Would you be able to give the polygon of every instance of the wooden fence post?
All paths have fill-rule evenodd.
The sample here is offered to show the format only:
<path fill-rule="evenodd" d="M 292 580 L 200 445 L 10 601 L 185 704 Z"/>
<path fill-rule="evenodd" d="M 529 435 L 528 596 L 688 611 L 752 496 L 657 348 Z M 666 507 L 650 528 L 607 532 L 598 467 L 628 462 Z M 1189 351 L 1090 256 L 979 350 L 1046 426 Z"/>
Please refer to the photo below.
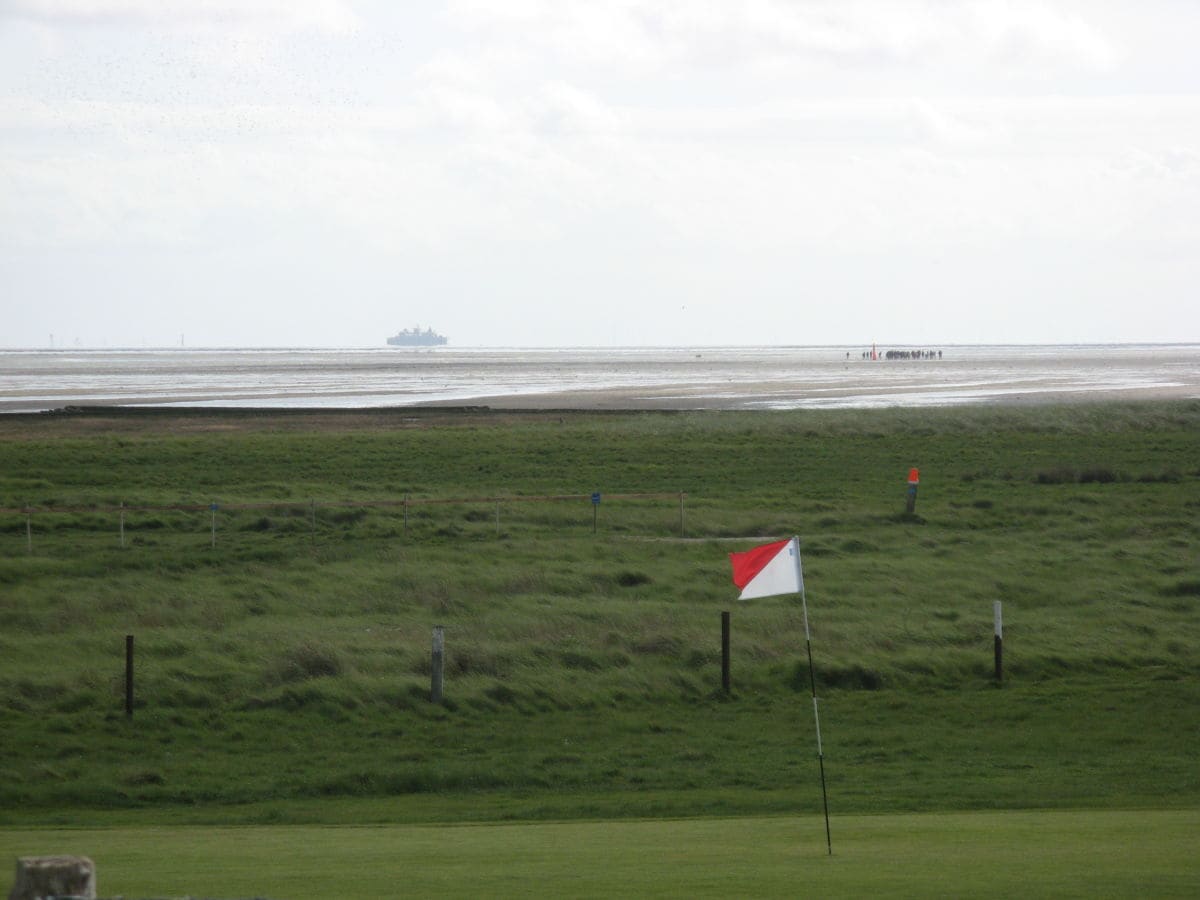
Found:
<path fill-rule="evenodd" d="M 134 636 L 130 634 L 125 637 L 126 658 L 125 663 L 125 713 L 127 718 L 132 718 L 134 701 Z"/>
<path fill-rule="evenodd" d="M 994 675 L 997 685 L 1002 684 L 1003 679 L 1002 642 L 1002 604 L 998 599 L 994 604 Z"/>
<path fill-rule="evenodd" d="M 731 631 L 731 615 L 729 611 L 723 611 L 721 615 L 722 637 L 722 692 L 728 696 L 731 692 L 731 665 L 730 661 Z"/>
<path fill-rule="evenodd" d="M 431 694 L 430 699 L 433 704 L 441 704 L 443 699 L 444 651 L 444 626 L 434 626 L 432 638 Z"/>

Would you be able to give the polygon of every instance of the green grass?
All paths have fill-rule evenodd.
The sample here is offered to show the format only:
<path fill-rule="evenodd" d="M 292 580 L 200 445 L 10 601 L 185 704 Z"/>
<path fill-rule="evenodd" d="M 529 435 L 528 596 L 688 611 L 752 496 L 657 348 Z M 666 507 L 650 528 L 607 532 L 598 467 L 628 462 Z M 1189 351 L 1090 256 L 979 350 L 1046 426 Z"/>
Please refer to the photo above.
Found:
<path fill-rule="evenodd" d="M 385 896 L 526 897 L 530 895 L 584 897 L 796 897 L 1194 897 L 1200 873 L 1194 849 L 1200 813 L 1136 811 L 899 815 L 834 818 L 832 857 L 828 856 L 821 817 L 743 818 L 454 826 L 286 827 L 189 828 L 185 827 L 0 831 L 0 858 L 52 850 L 89 855 L 97 862 L 99 891 L 105 896 L 262 896 L 293 899 Z"/>
<path fill-rule="evenodd" d="M 346 822 L 343 809 L 379 822 L 794 813 L 820 804 L 801 616 L 795 597 L 736 604 L 726 554 L 765 537 L 801 535 L 831 797 L 837 814 L 1040 808 L 1193 808 L 1200 805 L 1200 589 L 1200 403 L 788 414 L 379 414 L 372 417 L 228 414 L 7 417 L 0 421 L 0 507 L 35 506 L 30 554 L 24 514 L 0 519 L 0 824 Z M 320 505 L 386 499 L 591 493 L 688 492 L 683 529 L 677 500 L 604 500 L 594 535 L 591 503 L 529 502 L 494 503 L 413 506 L 406 528 L 402 509 Z M 220 510 L 214 548 L 208 511 L 131 511 L 121 549 L 115 507 L 209 503 L 280 503 L 270 510 Z M 446 705 L 428 703 L 430 631 L 446 626 Z M 1004 601 L 1007 684 L 992 686 L 992 602 Z M 122 714 L 125 634 L 137 637 L 137 709 L 131 723 Z M 720 610 L 733 609 L 733 696 L 720 694 Z M 909 466 L 922 468 L 916 517 L 902 514 Z"/>

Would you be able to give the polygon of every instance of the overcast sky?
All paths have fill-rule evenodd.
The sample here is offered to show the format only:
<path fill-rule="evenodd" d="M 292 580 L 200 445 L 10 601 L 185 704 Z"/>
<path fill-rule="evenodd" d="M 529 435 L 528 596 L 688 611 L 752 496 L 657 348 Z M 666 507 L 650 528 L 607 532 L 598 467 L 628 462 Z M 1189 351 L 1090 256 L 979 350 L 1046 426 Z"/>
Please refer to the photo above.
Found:
<path fill-rule="evenodd" d="M 442 3 L 357 0 L 0 0 L 0 347 L 60 346 L 374 346 L 402 327 L 432 325 L 459 346 L 1200 341 L 1200 5 L 1190 0 L 977 0 L 727 0 L 448 0 Z"/>

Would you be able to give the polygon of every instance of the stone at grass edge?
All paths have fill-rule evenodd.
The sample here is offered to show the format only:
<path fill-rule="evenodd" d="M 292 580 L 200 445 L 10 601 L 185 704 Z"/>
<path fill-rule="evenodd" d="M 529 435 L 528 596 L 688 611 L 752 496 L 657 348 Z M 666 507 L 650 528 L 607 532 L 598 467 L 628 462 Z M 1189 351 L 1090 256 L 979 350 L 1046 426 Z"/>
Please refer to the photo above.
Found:
<path fill-rule="evenodd" d="M 47 897 L 68 897 L 83 900 L 96 900 L 96 877 L 94 862 L 87 857 L 59 855 L 61 856 L 23 857 L 18 859 L 14 884 L 9 894 L 9 900 L 40 900 Z"/>

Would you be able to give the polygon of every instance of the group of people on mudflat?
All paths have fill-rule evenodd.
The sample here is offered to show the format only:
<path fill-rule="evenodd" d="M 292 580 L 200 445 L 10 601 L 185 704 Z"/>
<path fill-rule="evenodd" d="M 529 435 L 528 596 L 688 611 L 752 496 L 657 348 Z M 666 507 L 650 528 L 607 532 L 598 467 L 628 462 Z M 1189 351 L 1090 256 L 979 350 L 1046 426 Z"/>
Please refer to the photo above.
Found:
<path fill-rule="evenodd" d="M 942 358 L 942 350 L 890 350 L 879 352 L 873 348 L 869 350 L 863 350 L 861 358 L 865 360 L 875 360 L 879 359 L 894 360 L 930 360 Z M 847 351 L 847 360 L 851 356 Z"/>

